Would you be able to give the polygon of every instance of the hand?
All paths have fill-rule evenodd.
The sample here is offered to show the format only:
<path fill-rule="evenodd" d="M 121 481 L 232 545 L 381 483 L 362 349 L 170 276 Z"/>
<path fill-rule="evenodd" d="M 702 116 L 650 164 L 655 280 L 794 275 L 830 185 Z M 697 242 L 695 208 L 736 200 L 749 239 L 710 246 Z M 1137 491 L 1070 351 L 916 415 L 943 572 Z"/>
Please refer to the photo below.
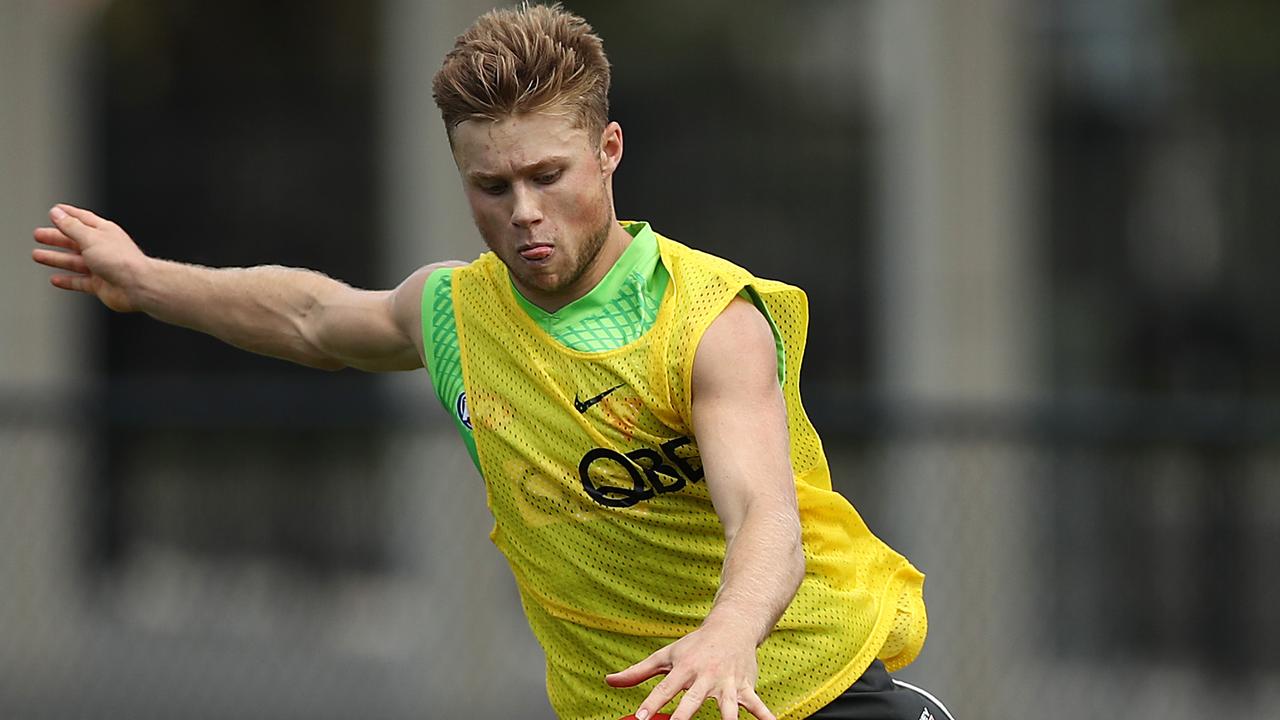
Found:
<path fill-rule="evenodd" d="M 89 211 L 60 203 L 48 213 L 55 227 L 36 228 L 34 235 L 36 242 L 63 250 L 39 248 L 33 250 L 32 258 L 36 262 L 66 273 L 51 276 L 50 281 L 55 287 L 94 295 L 110 309 L 121 312 L 130 312 L 137 309 L 127 289 L 133 283 L 136 271 L 147 258 L 123 229 Z"/>
<path fill-rule="evenodd" d="M 667 675 L 651 692 L 634 715 L 640 720 L 651 717 L 683 690 L 684 695 L 670 720 L 689 720 L 708 698 L 714 698 L 718 703 L 722 720 L 732 720 L 738 717 L 738 707 L 742 706 L 758 720 L 777 720 L 754 691 L 757 674 L 756 646 L 752 638 L 746 636 L 737 628 L 705 625 L 625 670 L 606 676 L 606 682 L 613 687 L 632 687 L 660 674 Z"/>

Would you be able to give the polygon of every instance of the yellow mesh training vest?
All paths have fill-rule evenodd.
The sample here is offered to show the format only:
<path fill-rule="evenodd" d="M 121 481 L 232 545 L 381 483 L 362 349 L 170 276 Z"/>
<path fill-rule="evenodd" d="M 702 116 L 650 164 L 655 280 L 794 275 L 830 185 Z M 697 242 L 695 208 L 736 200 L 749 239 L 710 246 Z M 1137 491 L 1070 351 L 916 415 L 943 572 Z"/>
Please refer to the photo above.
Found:
<path fill-rule="evenodd" d="M 614 720 L 635 710 L 657 679 L 633 689 L 609 689 L 603 676 L 625 668 L 697 628 L 708 613 L 719 584 L 726 541 L 705 484 L 691 421 L 690 386 L 695 351 L 707 326 L 749 284 L 763 299 L 783 339 L 786 359 L 784 385 L 807 571 L 794 601 L 759 650 L 758 693 L 778 718 L 805 718 L 846 690 L 878 654 L 892 671 L 910 662 L 922 647 L 926 630 L 921 573 L 871 534 L 853 507 L 832 488 L 820 441 L 801 407 L 798 381 L 807 325 L 807 301 L 802 291 L 779 282 L 757 279 L 733 264 L 658 236 L 662 260 L 672 277 L 655 323 L 641 338 L 616 350 L 588 353 L 568 349 L 548 336 L 516 303 L 505 266 L 491 252 L 453 274 L 452 285 L 465 384 L 480 464 L 495 525 L 491 537 L 510 562 L 528 620 L 546 655 L 548 696 L 562 719 Z M 708 701 L 696 718 L 720 718 L 714 701 Z"/>

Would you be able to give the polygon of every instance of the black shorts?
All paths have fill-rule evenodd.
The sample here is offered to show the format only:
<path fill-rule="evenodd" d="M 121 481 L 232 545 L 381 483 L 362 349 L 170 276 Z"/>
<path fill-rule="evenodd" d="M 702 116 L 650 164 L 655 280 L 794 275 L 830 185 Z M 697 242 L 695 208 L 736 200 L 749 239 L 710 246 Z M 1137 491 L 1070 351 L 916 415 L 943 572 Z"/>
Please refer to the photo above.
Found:
<path fill-rule="evenodd" d="M 863 675 L 845 692 L 811 716 L 811 720 L 954 720 L 948 710 L 931 694 L 913 685 L 892 678 L 881 661 L 875 660 Z"/>

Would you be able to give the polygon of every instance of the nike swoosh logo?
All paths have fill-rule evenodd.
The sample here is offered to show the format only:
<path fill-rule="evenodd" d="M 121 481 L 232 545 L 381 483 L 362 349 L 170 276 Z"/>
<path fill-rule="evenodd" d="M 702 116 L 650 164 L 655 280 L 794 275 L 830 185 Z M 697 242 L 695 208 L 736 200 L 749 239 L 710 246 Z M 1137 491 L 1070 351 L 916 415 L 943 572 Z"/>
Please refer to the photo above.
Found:
<path fill-rule="evenodd" d="M 575 392 L 574 405 L 575 409 L 581 414 L 585 414 L 588 409 L 602 401 L 606 396 L 623 387 L 626 384 L 620 384 L 584 401 L 579 399 Z"/>

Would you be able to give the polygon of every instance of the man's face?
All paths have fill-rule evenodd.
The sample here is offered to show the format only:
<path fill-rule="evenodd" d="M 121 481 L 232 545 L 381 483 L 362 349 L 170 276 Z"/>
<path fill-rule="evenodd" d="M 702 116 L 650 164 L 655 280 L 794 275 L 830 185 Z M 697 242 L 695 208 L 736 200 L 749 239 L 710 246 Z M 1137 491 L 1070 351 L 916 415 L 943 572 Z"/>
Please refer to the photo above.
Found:
<path fill-rule="evenodd" d="M 612 122 L 600 138 L 591 137 L 587 130 L 575 126 L 571 115 L 528 114 L 508 117 L 498 121 L 471 120 L 460 124 L 453 131 L 453 152 L 477 228 L 487 244 L 508 267 L 516 285 L 527 298 L 546 309 L 555 310 L 589 291 L 603 276 L 621 251 L 610 252 L 605 244 L 616 227 L 609 180 L 621 156 L 621 130 Z"/>

